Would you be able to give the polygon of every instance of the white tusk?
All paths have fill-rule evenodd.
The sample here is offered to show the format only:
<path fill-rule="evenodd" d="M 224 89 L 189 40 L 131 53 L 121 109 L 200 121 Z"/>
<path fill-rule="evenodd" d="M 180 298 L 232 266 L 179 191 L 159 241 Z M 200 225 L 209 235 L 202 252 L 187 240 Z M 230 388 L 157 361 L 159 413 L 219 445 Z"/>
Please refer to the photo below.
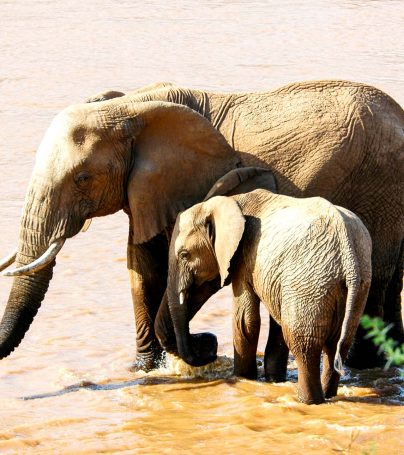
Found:
<path fill-rule="evenodd" d="M 185 301 L 185 291 L 181 291 L 179 297 L 179 302 L 181 306 Z"/>
<path fill-rule="evenodd" d="M 92 218 L 90 218 L 85 221 L 81 230 L 81 232 L 86 232 L 90 226 L 92 221 Z"/>
<path fill-rule="evenodd" d="M 14 250 L 14 251 L 4 258 L 0 263 L 0 271 L 4 270 L 5 269 L 15 261 L 17 253 L 17 250 Z"/>
<path fill-rule="evenodd" d="M 50 245 L 47 251 L 40 257 L 31 263 L 16 269 L 1 273 L 4 276 L 14 276 L 29 275 L 34 273 L 40 270 L 46 266 L 55 259 L 56 256 L 61 249 L 66 239 L 59 239 Z"/>

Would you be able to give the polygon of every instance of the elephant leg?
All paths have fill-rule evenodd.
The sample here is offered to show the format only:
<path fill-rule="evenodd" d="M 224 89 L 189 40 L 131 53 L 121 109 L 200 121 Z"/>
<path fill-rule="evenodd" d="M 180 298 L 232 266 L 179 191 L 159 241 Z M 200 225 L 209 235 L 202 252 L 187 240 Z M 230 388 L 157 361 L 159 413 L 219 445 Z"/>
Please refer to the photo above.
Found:
<path fill-rule="evenodd" d="M 378 348 L 371 339 L 366 338 L 367 332 L 361 325 L 359 325 L 353 342 L 347 358 L 345 362 L 347 366 L 358 369 L 365 369 L 379 367 L 383 367 L 385 363 L 385 359 L 383 354 L 378 352 Z M 372 277 L 372 281 L 364 313 L 372 317 L 378 317 L 383 319 L 384 314 L 385 300 L 387 284 L 385 281 Z"/>
<path fill-rule="evenodd" d="M 322 386 L 325 398 L 330 398 L 337 395 L 339 382 L 340 378 L 340 374 L 334 370 L 334 362 L 338 340 L 334 340 L 331 342 L 327 342 L 324 347 L 323 368 L 321 379 Z M 344 361 L 346 357 L 350 347 L 352 339 L 348 339 L 341 345 L 340 352 L 342 361 Z"/>
<path fill-rule="evenodd" d="M 233 291 L 234 295 L 233 304 L 233 333 L 234 355 L 234 375 L 241 376 L 250 379 L 257 379 L 257 371 L 256 354 L 258 342 L 260 326 L 259 299 L 256 294 L 252 291 L 247 284 L 240 285 L 233 282 Z"/>
<path fill-rule="evenodd" d="M 322 387 L 324 394 L 325 398 L 330 398 L 337 395 L 339 381 L 340 379 L 340 374 L 335 371 L 334 366 L 334 362 L 338 340 L 328 343 L 324 346 L 323 369 L 321 379 Z M 347 353 L 347 349 L 345 349 L 344 356 L 340 355 L 344 359 Z"/>
<path fill-rule="evenodd" d="M 325 402 L 320 377 L 320 364 L 321 354 L 324 343 L 323 337 L 315 331 L 314 326 L 307 328 L 307 333 L 302 333 L 302 327 L 293 320 L 291 325 L 282 322 L 283 333 L 286 343 L 293 355 L 297 364 L 298 374 L 298 384 L 297 389 L 299 401 L 308 404 L 319 404 Z M 301 316 L 297 311 L 293 316 L 297 321 L 301 321 Z"/>
<path fill-rule="evenodd" d="M 268 381 L 275 382 L 282 382 L 286 381 L 287 366 L 289 351 L 284 339 L 281 326 L 270 316 L 269 333 L 268 341 L 266 346 L 264 359 L 265 377 Z"/>
<path fill-rule="evenodd" d="M 404 333 L 401 300 L 401 293 L 403 288 L 404 246 L 404 241 L 402 241 L 400 255 L 392 279 L 391 279 L 386 291 L 386 302 L 384 314 L 384 319 L 387 324 L 393 324 L 393 325 L 389 332 L 389 335 L 400 344 L 404 343 Z"/>
<path fill-rule="evenodd" d="M 177 353 L 177 349 L 176 340 L 173 323 L 169 309 L 167 291 L 165 291 L 159 307 L 155 321 L 154 326 L 155 333 L 160 344 L 167 352 Z"/>
<path fill-rule="evenodd" d="M 388 334 L 400 343 L 404 342 L 404 334 L 401 307 L 400 293 L 402 288 L 404 252 L 404 243 L 402 237 L 402 219 L 398 218 L 388 225 L 385 230 L 380 228 L 380 224 L 372 225 L 373 220 L 368 218 L 367 213 L 358 209 L 355 213 L 359 215 L 367 227 L 372 237 L 372 281 L 364 313 L 372 317 L 379 317 L 389 323 L 394 323 L 393 329 Z M 382 367 L 386 364 L 384 354 L 378 352 L 378 348 L 370 339 L 366 338 L 367 333 L 359 324 L 352 347 L 349 351 L 346 363 L 349 367 L 360 369 Z M 403 209 L 399 205 L 397 211 L 400 215 Z M 374 207 L 376 214 L 379 207 Z M 394 199 L 394 194 L 389 198 Z M 382 214 L 383 207 L 380 208 Z"/>
<path fill-rule="evenodd" d="M 324 402 L 324 396 L 320 379 L 320 364 L 321 350 L 318 348 L 312 348 L 309 353 L 295 352 L 292 351 L 296 361 L 298 369 L 298 397 L 300 401 L 306 404 L 320 404 Z"/>
<path fill-rule="evenodd" d="M 136 329 L 136 338 L 137 354 L 135 363 L 133 368 L 148 371 L 159 367 L 162 359 L 162 349 L 156 337 L 154 329 L 154 322 L 163 296 L 166 288 L 167 278 L 168 248 L 168 242 L 166 236 L 162 234 L 143 244 L 135 245 L 132 241 L 132 235 L 130 230 L 128 245 L 128 266 L 135 317 Z"/>

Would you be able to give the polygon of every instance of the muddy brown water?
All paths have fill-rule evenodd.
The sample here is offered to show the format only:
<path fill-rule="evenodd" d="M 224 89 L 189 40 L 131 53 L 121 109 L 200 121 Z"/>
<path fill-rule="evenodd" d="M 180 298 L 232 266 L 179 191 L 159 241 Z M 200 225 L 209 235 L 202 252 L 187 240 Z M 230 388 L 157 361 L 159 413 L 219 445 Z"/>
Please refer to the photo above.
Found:
<path fill-rule="evenodd" d="M 220 357 L 213 367 L 191 370 L 175 359 L 155 373 L 133 373 L 127 370 L 135 356 L 135 332 L 125 258 L 127 223 L 124 214 L 95 220 L 88 232 L 68 241 L 60 254 L 54 277 L 44 303 L 21 347 L 0 363 L 0 453 L 88 454 L 97 453 L 207 453 L 210 449 L 222 453 L 313 453 L 404 454 L 404 387 L 397 371 L 346 372 L 337 397 L 325 405 L 311 407 L 296 402 L 296 370 L 292 361 L 289 366 L 288 382 L 278 385 L 232 377 L 231 298 L 228 287 L 210 301 L 192 323 L 192 331 L 212 331 L 218 335 Z M 368 82 L 386 91 L 404 106 L 404 6 L 402 1 L 253 1 L 145 2 L 94 0 L 83 1 L 3 0 L 0 6 L 0 256 L 5 255 L 16 244 L 19 218 L 27 182 L 33 165 L 34 151 L 51 119 L 60 109 L 107 88 L 127 90 L 165 79 L 189 86 L 218 90 L 267 90 L 296 80 L 338 78 Z M 0 311 L 3 311 L 11 284 L 5 277 L 0 280 Z M 263 351 L 267 334 L 267 315 L 263 312 L 259 350 Z"/>

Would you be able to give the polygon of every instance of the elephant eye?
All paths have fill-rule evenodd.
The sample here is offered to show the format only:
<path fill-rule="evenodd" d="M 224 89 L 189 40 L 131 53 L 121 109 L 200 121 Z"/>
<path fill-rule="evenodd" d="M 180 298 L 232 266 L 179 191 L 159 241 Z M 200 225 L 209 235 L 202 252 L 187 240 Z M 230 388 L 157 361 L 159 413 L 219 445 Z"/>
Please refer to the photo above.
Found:
<path fill-rule="evenodd" d="M 77 185 L 82 187 L 86 185 L 90 181 L 91 177 L 87 172 L 82 172 L 78 174 L 75 179 Z"/>
<path fill-rule="evenodd" d="M 189 258 L 189 252 L 187 250 L 183 249 L 178 253 L 178 257 L 181 259 L 185 259 Z"/>

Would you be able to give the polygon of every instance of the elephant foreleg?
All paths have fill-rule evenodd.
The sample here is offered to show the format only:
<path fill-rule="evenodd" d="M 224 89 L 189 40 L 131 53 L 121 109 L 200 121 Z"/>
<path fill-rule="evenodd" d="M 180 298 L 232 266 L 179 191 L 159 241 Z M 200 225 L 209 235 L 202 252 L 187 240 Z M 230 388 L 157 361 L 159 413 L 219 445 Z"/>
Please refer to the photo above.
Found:
<path fill-rule="evenodd" d="M 233 333 L 234 355 L 234 375 L 241 376 L 250 379 L 257 379 L 257 373 L 256 353 L 260 328 L 259 298 L 246 283 L 241 284 L 233 282 L 233 291 L 234 295 L 233 304 Z"/>
<path fill-rule="evenodd" d="M 167 279 L 168 245 L 167 239 L 165 235 L 158 235 L 148 242 L 138 245 L 133 244 L 131 231 L 130 230 L 128 245 L 128 266 L 135 317 L 136 329 L 136 340 L 137 354 L 134 368 L 147 371 L 159 367 L 162 359 L 162 349 L 155 335 L 154 326 L 155 319 L 163 296 L 166 288 Z"/>
<path fill-rule="evenodd" d="M 265 377 L 268 381 L 275 382 L 282 382 L 286 381 L 287 366 L 289 350 L 284 340 L 282 329 L 270 315 L 269 336 L 265 351 L 264 363 L 265 373 Z"/>

